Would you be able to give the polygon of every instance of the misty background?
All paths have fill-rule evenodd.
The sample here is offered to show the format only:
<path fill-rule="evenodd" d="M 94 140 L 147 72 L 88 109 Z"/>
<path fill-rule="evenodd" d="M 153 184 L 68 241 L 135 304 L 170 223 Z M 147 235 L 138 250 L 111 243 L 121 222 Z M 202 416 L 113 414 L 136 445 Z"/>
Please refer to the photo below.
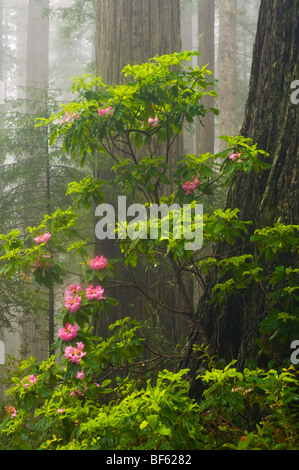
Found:
<path fill-rule="evenodd" d="M 47 129 L 35 129 L 35 118 L 47 117 L 62 104 L 72 99 L 71 89 L 72 77 L 90 73 L 101 75 L 106 79 L 114 80 L 113 67 L 122 68 L 114 51 L 121 48 L 119 31 L 120 25 L 125 30 L 132 17 L 125 18 L 126 12 L 119 9 L 120 1 L 103 2 L 94 0 L 0 0 L 0 215 L 0 234 L 16 229 L 25 234 L 27 226 L 36 225 L 45 213 L 51 213 L 58 208 L 66 208 L 70 202 L 65 193 L 68 182 L 78 181 L 88 174 L 95 172 L 93 160 L 87 167 L 79 168 L 64 153 L 58 143 L 50 148 L 47 138 Z M 202 56 L 193 59 L 192 65 L 207 65 L 218 82 L 218 97 L 213 104 L 219 109 L 220 115 L 207 117 L 204 127 L 184 133 L 183 147 L 186 153 L 213 153 L 220 149 L 218 135 L 237 135 L 242 125 L 249 85 L 252 57 L 260 0 L 180 0 L 179 30 L 173 19 L 173 28 L 163 29 L 163 34 L 171 36 L 170 44 L 180 44 L 181 50 L 198 50 Z M 10 280 L 2 278 L 0 289 L 0 338 L 5 344 L 7 354 L 35 355 L 40 361 L 48 356 L 49 319 L 54 321 L 61 305 L 61 293 L 64 287 L 54 292 L 34 286 L 30 278 L 16 277 Z M 171 320 L 165 338 L 176 343 L 186 336 L 188 325 L 184 325 L 178 320 Z M 155 11 L 160 7 L 160 28 L 167 13 L 162 8 L 169 0 L 153 0 L 148 4 L 153 16 L 158 21 Z M 157 334 L 162 330 L 170 319 L 155 311 L 146 313 L 154 316 Z M 87 234 L 93 237 L 93 219 L 91 213 L 82 214 L 82 225 Z M 161 45 L 162 40 L 156 33 L 147 38 L 145 32 L 140 30 L 145 49 L 154 36 Z M 111 39 L 108 31 L 113 31 L 113 45 L 109 46 Z M 160 53 L 157 46 L 153 45 L 153 53 Z M 68 266 L 71 276 L 76 267 Z"/>

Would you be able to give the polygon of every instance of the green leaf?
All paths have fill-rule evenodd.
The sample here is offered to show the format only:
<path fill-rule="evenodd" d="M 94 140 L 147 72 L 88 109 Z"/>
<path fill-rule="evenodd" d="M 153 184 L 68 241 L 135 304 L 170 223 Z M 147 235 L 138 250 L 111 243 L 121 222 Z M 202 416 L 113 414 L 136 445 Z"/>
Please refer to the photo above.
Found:
<path fill-rule="evenodd" d="M 146 428 L 148 424 L 148 422 L 149 421 L 145 420 L 140 424 L 140 429 L 142 430 Z"/>
<path fill-rule="evenodd" d="M 159 415 L 150 415 L 148 416 L 147 417 L 147 422 L 152 429 L 153 429 L 154 431 L 157 426 L 159 419 Z"/>

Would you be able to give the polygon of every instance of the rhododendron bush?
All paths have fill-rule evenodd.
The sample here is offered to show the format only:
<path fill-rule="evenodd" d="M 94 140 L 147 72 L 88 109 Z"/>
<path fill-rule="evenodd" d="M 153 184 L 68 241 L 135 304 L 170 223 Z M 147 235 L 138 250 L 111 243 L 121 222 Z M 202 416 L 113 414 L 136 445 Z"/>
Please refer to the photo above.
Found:
<path fill-rule="evenodd" d="M 42 119 L 36 124 L 49 126 L 50 145 L 61 144 L 68 156 L 83 166 L 94 153 L 110 160 L 115 179 L 109 181 L 114 192 L 142 202 L 147 210 L 152 204 L 185 205 L 207 204 L 210 211 L 204 210 L 202 247 L 194 251 L 185 249 L 186 236 L 175 237 L 174 215 L 169 218 L 169 237 L 162 232 L 163 216 L 146 222 L 143 233 L 136 231 L 134 238 L 120 236 L 117 242 L 124 256 L 123 260 L 108 259 L 101 253 L 91 254 L 89 240 L 82 239 L 79 230 L 80 211 L 105 202 L 103 188 L 108 183 L 89 176 L 68 186 L 67 193 L 74 201 L 68 210 L 46 215 L 38 227 L 29 227 L 25 237 L 17 230 L 1 236 L 0 275 L 10 277 L 30 272 L 34 283 L 50 288 L 58 284 L 63 291 L 61 298 L 62 309 L 56 316 L 57 331 L 52 356 L 39 364 L 33 357 L 22 362 L 7 392 L 0 429 L 3 448 L 16 449 L 216 449 L 226 447 L 241 449 L 294 448 L 297 442 L 295 414 L 298 409 L 296 398 L 297 376 L 287 358 L 281 371 L 249 368 L 241 372 L 234 367 L 235 362 L 225 365 L 215 352 L 201 324 L 195 299 L 188 297 L 188 284 L 195 281 L 205 293 L 204 275 L 212 270 L 215 274 L 215 284 L 210 294 L 210 302 L 220 306 L 227 294 L 245 295 L 248 286 L 257 282 L 266 297 L 268 315 L 260 325 L 262 331 L 284 342 L 295 338 L 298 331 L 298 266 L 277 266 L 285 254 L 297 256 L 299 226 L 278 224 L 261 230 L 254 227 L 243 254 L 219 258 L 210 247 L 222 242 L 233 248 L 236 241 L 243 243 L 252 222 L 240 219 L 238 209 L 213 208 L 210 196 L 218 197 L 219 187 L 228 187 L 240 172 L 255 172 L 257 176 L 269 169 L 268 155 L 249 139 L 239 136 L 222 136 L 228 149 L 215 154 L 173 156 L 172 150 L 175 139 L 209 112 L 217 113 L 217 109 L 204 107 L 201 99 L 207 94 L 215 96 L 209 70 L 185 65 L 195 53 L 184 52 L 156 57 L 144 64 L 124 67 L 123 73 L 131 80 L 120 86 L 107 86 L 100 77 L 84 76 L 73 81 L 74 102 L 64 106 L 48 119 Z M 168 262 L 184 305 L 180 312 L 199 334 L 202 344 L 189 352 L 193 360 L 201 361 L 197 379 L 202 385 L 203 394 L 195 399 L 189 396 L 190 383 L 187 369 L 180 370 L 179 364 L 185 353 L 170 357 L 162 351 L 150 351 L 145 348 L 144 325 L 127 316 L 110 325 L 108 339 L 95 335 L 94 328 L 118 301 L 108 295 L 107 281 L 115 278 L 115 264 L 121 262 L 135 268 L 141 256 L 151 267 Z M 62 254 L 81 264 L 80 281 L 71 278 L 60 261 Z M 158 237 L 150 238 L 151 224 L 157 228 Z M 121 234 L 121 227 L 115 223 L 115 238 Z M 193 213 L 190 226 L 196 228 L 196 220 Z M 155 302 L 155 293 L 149 292 L 150 302 Z"/>

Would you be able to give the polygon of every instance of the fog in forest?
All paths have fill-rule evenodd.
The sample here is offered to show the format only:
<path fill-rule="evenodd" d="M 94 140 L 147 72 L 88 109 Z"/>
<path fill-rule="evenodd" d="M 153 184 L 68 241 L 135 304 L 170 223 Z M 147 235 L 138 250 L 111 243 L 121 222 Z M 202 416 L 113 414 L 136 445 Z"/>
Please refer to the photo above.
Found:
<path fill-rule="evenodd" d="M 299 173 L 298 169 L 299 145 L 299 0 L 0 0 L 0 450 L 98 450 L 99 465 L 124 464 L 139 465 L 200 464 L 199 450 L 298 450 L 299 332 Z"/>
<path fill-rule="evenodd" d="M 77 181 L 91 172 L 91 168 L 78 168 L 57 146 L 48 146 L 46 130 L 35 130 L 35 118 L 48 116 L 62 104 L 73 98 L 71 93 L 72 77 L 87 74 L 100 74 L 106 57 L 105 73 L 120 59 L 111 53 L 110 46 L 100 41 L 102 28 L 108 24 L 108 18 L 96 16 L 96 0 L 40 0 L 0 0 L 1 29 L 0 78 L 0 110 L 1 114 L 0 151 L 0 234 L 16 229 L 25 234 L 26 227 L 38 224 L 43 214 L 67 207 L 69 200 L 64 194 L 68 182 Z M 201 52 L 201 57 L 193 57 L 191 65 L 207 65 L 218 81 L 217 90 L 218 95 L 213 104 L 221 114 L 206 122 L 203 130 L 195 129 L 184 133 L 184 147 L 187 153 L 201 153 L 217 151 L 219 144 L 218 135 L 238 133 L 242 125 L 249 84 L 253 48 L 260 0 L 181 0 L 180 11 L 180 32 L 176 29 L 168 31 L 174 42 L 181 44 L 181 50 L 192 50 Z M 26 355 L 33 354 L 42 358 L 48 355 L 48 326 L 49 315 L 55 316 L 61 305 L 63 286 L 50 294 L 39 286 L 32 286 L 30 280 L 13 278 L 0 284 L 0 337 L 5 343 L 6 353 Z M 110 15 L 116 19 L 109 27 L 115 31 L 115 41 L 122 37 L 118 30 L 120 23 L 126 31 L 126 13 L 117 9 L 118 1 L 110 1 Z M 171 327 L 171 333 L 176 341 L 182 341 L 182 327 L 175 322 Z M 92 234 L 93 227 L 91 215 L 86 213 L 85 229 Z M 153 36 L 141 38 L 146 49 L 148 42 L 154 42 Z M 163 26 L 163 9 L 160 18 L 153 18 Z M 164 0 L 149 3 L 157 8 Z M 121 45 L 113 44 L 116 50 Z M 189 330 L 183 328 L 183 335 Z M 122 23 L 118 19 L 123 14 Z M 143 57 L 143 62 L 151 57 Z"/>

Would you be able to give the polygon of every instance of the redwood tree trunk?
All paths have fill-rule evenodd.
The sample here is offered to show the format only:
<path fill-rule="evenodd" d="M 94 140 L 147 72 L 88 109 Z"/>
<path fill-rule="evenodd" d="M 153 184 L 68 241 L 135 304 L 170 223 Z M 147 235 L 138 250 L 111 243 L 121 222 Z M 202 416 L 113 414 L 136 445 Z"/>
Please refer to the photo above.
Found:
<path fill-rule="evenodd" d="M 198 50 L 201 55 L 198 59 L 198 64 L 200 68 L 208 64 L 208 68 L 213 74 L 214 79 L 215 45 L 215 36 L 214 32 L 215 14 L 215 0 L 204 0 L 200 2 L 198 10 Z M 197 139 L 197 145 L 196 149 L 197 153 L 214 153 L 215 125 L 215 118 L 213 113 L 208 113 L 203 120 L 203 126 L 198 124 L 196 137 Z M 206 95 L 202 100 L 203 104 L 208 107 L 216 107 L 214 101 L 215 101 L 214 97 Z"/>
<path fill-rule="evenodd" d="M 27 116 L 34 115 L 39 111 L 42 116 L 47 108 L 47 96 L 49 73 L 49 19 L 45 12 L 49 7 L 49 0 L 42 0 L 38 2 L 34 0 L 29 0 L 28 5 L 27 50 L 26 93 L 26 110 Z M 43 167 L 48 158 L 48 146 L 45 142 L 45 130 L 39 130 L 32 134 L 32 147 L 24 153 L 24 163 L 34 166 L 36 180 L 34 190 L 30 195 L 27 191 L 23 220 L 25 227 L 33 224 L 33 212 L 37 215 L 36 192 L 38 190 L 41 198 L 46 198 L 47 204 L 47 212 L 50 212 L 50 190 L 47 169 Z M 40 360 L 45 359 L 51 355 L 51 346 L 54 341 L 54 288 L 48 288 L 48 301 L 47 318 L 38 319 L 34 316 L 23 322 L 22 336 L 24 340 L 23 347 Z M 38 154 L 39 162 L 35 161 Z"/>
<path fill-rule="evenodd" d="M 250 87 L 244 123 L 240 135 L 252 138 L 260 148 L 269 153 L 272 168 L 261 175 L 251 174 L 240 174 L 230 188 L 226 202 L 227 207 L 240 209 L 240 219 L 253 221 L 252 230 L 274 224 L 278 221 L 287 224 L 299 223 L 299 176 L 298 171 L 299 149 L 299 107 L 291 102 L 291 83 L 299 77 L 299 50 L 298 36 L 299 24 L 299 0 L 263 0 L 260 8 L 257 32 L 254 48 Z M 233 295 L 228 297 L 222 306 L 210 305 L 206 298 L 202 299 L 199 306 L 201 321 L 209 338 L 220 357 L 228 360 L 237 359 L 240 367 L 244 366 L 248 358 L 258 359 L 258 348 L 256 343 L 259 326 L 264 314 L 265 306 L 265 297 L 260 285 L 248 289 L 244 297 Z M 191 332 L 188 343 L 189 349 L 194 342 L 202 342 L 196 332 Z M 227 246 L 218 246 L 217 253 L 225 257 L 229 255 Z M 216 277 L 212 274 L 206 281 L 211 289 Z M 197 365 L 192 364 L 191 368 L 195 377 Z M 187 360 L 182 366 L 191 366 Z M 234 250 L 234 256 L 239 254 Z"/>
<path fill-rule="evenodd" d="M 96 16 L 96 69 L 97 75 L 101 76 L 104 83 L 114 85 L 122 83 L 126 78 L 120 74 L 122 70 L 127 64 L 134 65 L 145 62 L 157 54 L 162 55 L 181 51 L 180 14 L 180 0 L 98 0 Z M 103 337 L 107 332 L 108 324 L 123 316 L 128 315 L 141 320 L 152 318 L 157 325 L 164 324 L 171 340 L 177 343 L 183 341 L 189 327 L 184 319 L 180 319 L 154 303 L 149 301 L 135 288 L 123 287 L 114 290 L 108 287 L 109 295 L 116 298 L 119 303 L 108 319 L 104 318 L 97 324 L 97 329 Z M 173 279 L 169 279 L 169 274 L 166 267 L 162 266 L 162 270 L 166 270 L 159 274 L 144 270 L 144 266 L 137 267 L 132 273 L 134 280 L 127 269 L 118 268 L 118 279 L 126 283 L 134 284 L 136 280 L 144 292 L 154 292 L 156 298 L 161 300 L 170 307 L 177 304 L 179 297 L 177 292 L 173 288 Z M 95 254 L 103 254 L 109 258 L 121 258 L 122 255 L 114 244 L 96 240 Z M 104 165 L 102 155 L 94 174 L 100 179 L 109 179 L 110 175 L 109 165 L 110 160 L 105 159 Z M 177 145 L 172 145 L 172 158 L 176 160 L 180 159 L 181 142 L 179 138 Z M 115 194 L 109 201 L 109 192 L 107 192 L 107 202 L 115 203 Z M 166 282 L 160 283 L 161 276 L 167 278 Z M 159 153 L 163 155 L 163 146 Z"/>
<path fill-rule="evenodd" d="M 180 0 L 98 0 L 97 7 L 96 59 L 97 73 L 102 76 L 103 81 L 109 84 L 118 84 L 121 79 L 121 70 L 128 64 L 134 65 L 144 62 L 158 54 L 166 54 L 181 51 L 180 24 Z"/>
<path fill-rule="evenodd" d="M 299 78 L 299 0 L 283 0 L 277 1 L 263 0 L 260 10 L 256 40 L 254 48 L 252 70 L 249 95 L 247 103 L 244 123 L 240 134 L 252 138 L 259 146 L 270 154 L 272 166 L 271 172 L 266 172 L 261 178 L 252 174 L 248 177 L 244 177 L 233 185 L 228 196 L 227 205 L 233 207 L 238 207 L 241 212 L 241 218 L 246 218 L 254 221 L 256 226 L 264 226 L 274 223 L 279 220 L 285 223 L 298 223 L 299 208 L 298 187 L 299 127 L 298 123 L 299 113 L 299 108 L 291 102 L 291 82 Z"/>
<path fill-rule="evenodd" d="M 236 95 L 237 91 L 236 76 L 236 26 L 237 0 L 221 0 L 219 3 L 219 37 L 218 60 L 218 77 L 219 83 L 218 87 L 219 117 L 219 135 L 236 135 L 238 131 L 237 126 L 237 102 Z M 220 151 L 225 147 L 224 142 L 220 141 Z"/>

